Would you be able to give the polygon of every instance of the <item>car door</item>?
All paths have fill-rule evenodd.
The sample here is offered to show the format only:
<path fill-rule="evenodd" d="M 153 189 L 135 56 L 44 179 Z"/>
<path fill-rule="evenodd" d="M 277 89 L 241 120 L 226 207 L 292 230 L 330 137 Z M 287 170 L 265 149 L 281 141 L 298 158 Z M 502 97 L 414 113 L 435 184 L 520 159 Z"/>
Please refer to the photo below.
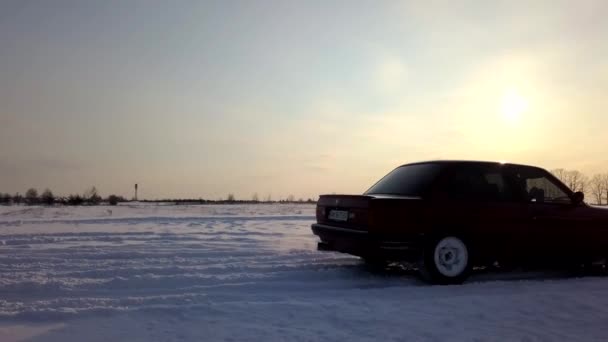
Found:
<path fill-rule="evenodd" d="M 443 178 L 441 187 L 443 192 L 437 195 L 445 197 L 444 214 L 449 220 L 447 224 L 465 230 L 468 237 L 473 242 L 477 256 L 491 263 L 495 261 L 511 261 L 519 258 L 524 249 L 526 241 L 524 236 L 527 232 L 525 203 L 519 200 L 508 176 L 506 166 L 499 164 L 490 164 L 484 165 L 473 164 L 469 165 L 459 165 L 451 167 Z"/>
<path fill-rule="evenodd" d="M 527 209 L 530 231 L 528 235 L 530 246 L 531 256 L 537 261 L 545 263 L 555 262 L 560 263 L 573 257 L 578 257 L 591 252 L 596 248 L 593 244 L 593 228 L 589 219 L 583 212 L 585 208 L 574 203 L 571 198 L 572 192 L 554 177 L 545 170 L 530 167 L 520 169 L 518 176 L 527 199 Z"/>

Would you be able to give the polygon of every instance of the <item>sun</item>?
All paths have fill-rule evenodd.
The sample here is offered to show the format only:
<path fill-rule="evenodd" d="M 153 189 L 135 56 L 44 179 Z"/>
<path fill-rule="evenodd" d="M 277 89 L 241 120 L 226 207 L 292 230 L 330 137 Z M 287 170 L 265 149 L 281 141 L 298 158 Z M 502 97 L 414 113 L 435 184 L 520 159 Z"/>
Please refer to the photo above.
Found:
<path fill-rule="evenodd" d="M 519 121 L 522 115 L 528 108 L 528 102 L 517 90 L 511 89 L 504 93 L 500 107 L 502 116 L 505 121 L 512 123 Z"/>

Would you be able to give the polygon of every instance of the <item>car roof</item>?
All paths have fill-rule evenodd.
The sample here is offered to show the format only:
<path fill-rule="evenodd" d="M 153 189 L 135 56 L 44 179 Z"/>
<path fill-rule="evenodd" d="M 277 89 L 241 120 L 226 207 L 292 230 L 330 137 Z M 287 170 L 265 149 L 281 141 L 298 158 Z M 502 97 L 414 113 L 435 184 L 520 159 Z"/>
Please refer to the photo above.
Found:
<path fill-rule="evenodd" d="M 454 165 L 452 164 L 472 165 L 470 164 L 477 165 L 483 165 L 487 166 L 494 165 L 508 165 L 512 166 L 532 168 L 544 170 L 543 168 L 537 166 L 522 164 L 494 161 L 465 160 L 430 160 L 426 161 L 422 161 L 404 164 L 400 166 L 414 165 L 419 164 L 447 164 Z"/>

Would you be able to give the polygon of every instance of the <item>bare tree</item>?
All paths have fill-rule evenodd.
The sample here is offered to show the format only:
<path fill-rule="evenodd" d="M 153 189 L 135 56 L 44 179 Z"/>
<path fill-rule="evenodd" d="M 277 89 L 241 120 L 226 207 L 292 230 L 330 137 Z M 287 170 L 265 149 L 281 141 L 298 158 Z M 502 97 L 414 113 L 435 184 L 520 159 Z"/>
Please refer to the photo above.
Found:
<path fill-rule="evenodd" d="M 575 172 L 578 172 L 579 176 L 577 180 L 576 186 L 577 190 L 575 191 L 580 191 L 584 193 L 588 190 L 590 180 L 588 176 L 584 174 L 577 171 Z"/>
<path fill-rule="evenodd" d="M 42 203 L 48 205 L 53 205 L 55 202 L 55 197 L 51 190 L 47 188 L 44 191 L 41 195 L 41 199 L 40 197 Z"/>
<path fill-rule="evenodd" d="M 272 202 L 272 198 L 271 194 L 268 194 L 265 198 L 265 200 L 263 201 L 270 203 L 268 202 Z"/>
<path fill-rule="evenodd" d="M 565 169 L 559 168 L 558 169 L 554 169 L 550 171 L 552 174 L 565 184 L 567 184 L 567 172 Z"/>
<path fill-rule="evenodd" d="M 67 203 L 70 205 L 75 205 L 73 206 L 82 205 L 84 201 L 84 198 L 81 196 L 77 194 L 76 195 L 72 194 L 68 196 Z"/>
<path fill-rule="evenodd" d="M 571 190 L 576 191 L 580 191 L 584 192 L 588 181 L 588 178 L 578 170 L 570 170 L 572 171 L 567 171 L 566 175 L 567 183 Z"/>
<path fill-rule="evenodd" d="M 259 202 L 259 198 L 258 193 L 254 193 L 252 196 L 252 202 L 256 203 Z"/>
<path fill-rule="evenodd" d="M 117 195 L 111 194 L 113 195 L 109 195 L 107 199 L 108 203 L 113 206 L 117 205 L 120 202 L 126 202 L 126 200 L 124 197 Z"/>
<path fill-rule="evenodd" d="M 89 203 L 93 205 L 96 205 L 100 203 L 102 199 L 100 195 L 99 196 L 98 191 L 95 186 L 94 186 L 84 192 L 84 201 Z"/>
<path fill-rule="evenodd" d="M 14 204 L 21 204 L 23 201 L 23 196 L 19 193 L 17 192 L 12 198 L 13 205 Z"/>
<path fill-rule="evenodd" d="M 32 188 L 31 188 L 27 190 L 25 196 L 25 200 L 28 205 L 36 204 L 38 201 L 38 193 L 36 189 Z"/>
<path fill-rule="evenodd" d="M 287 198 L 287 202 L 294 202 L 295 200 L 295 199 L 294 195 L 290 194 Z"/>
<path fill-rule="evenodd" d="M 227 201 L 230 202 L 235 202 L 235 198 L 234 194 L 230 193 L 229 195 L 228 193 Z"/>
<path fill-rule="evenodd" d="M 604 175 L 597 174 L 592 177 L 592 178 L 589 184 L 590 191 L 592 195 L 593 195 L 595 199 L 597 204 L 600 205 L 602 204 L 603 197 L 606 190 L 604 182 Z"/>
<path fill-rule="evenodd" d="M 559 169 L 555 169 L 550 172 L 559 179 L 565 184 L 573 191 L 580 191 L 584 192 L 586 187 L 588 183 L 588 178 L 584 174 L 577 170 L 566 170 L 561 168 Z"/>
<path fill-rule="evenodd" d="M 608 173 L 606 173 L 601 176 L 603 187 L 605 191 L 606 200 L 606 204 L 608 204 Z"/>

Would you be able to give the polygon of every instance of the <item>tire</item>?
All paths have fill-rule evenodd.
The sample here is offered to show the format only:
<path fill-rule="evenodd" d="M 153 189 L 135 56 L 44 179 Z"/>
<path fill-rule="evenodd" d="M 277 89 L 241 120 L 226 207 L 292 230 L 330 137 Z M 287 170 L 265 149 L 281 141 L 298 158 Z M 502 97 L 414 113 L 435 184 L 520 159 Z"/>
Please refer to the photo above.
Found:
<path fill-rule="evenodd" d="M 425 245 L 423 252 L 422 258 L 419 264 L 419 271 L 423 279 L 430 283 L 443 285 L 460 284 L 466 280 L 470 274 L 472 268 L 471 255 L 471 251 L 464 239 L 454 235 L 441 235 L 440 237 L 432 239 Z"/>

